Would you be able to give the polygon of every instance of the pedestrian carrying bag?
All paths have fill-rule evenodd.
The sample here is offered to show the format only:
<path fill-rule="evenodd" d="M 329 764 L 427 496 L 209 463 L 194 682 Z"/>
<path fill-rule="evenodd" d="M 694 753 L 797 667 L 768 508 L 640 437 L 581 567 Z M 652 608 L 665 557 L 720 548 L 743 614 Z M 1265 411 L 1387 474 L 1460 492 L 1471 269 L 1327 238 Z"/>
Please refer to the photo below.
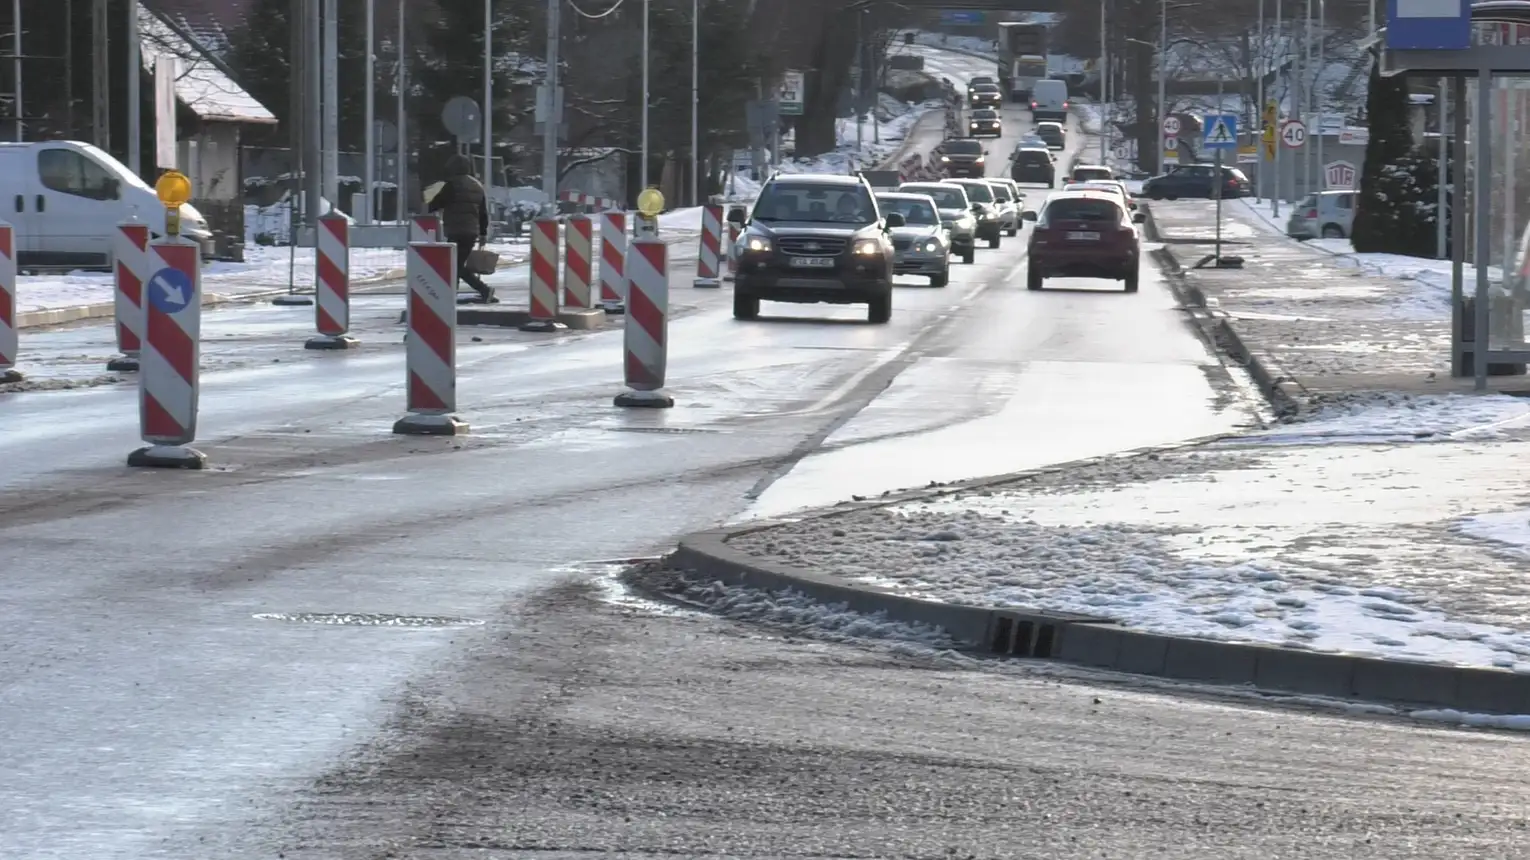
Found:
<path fill-rule="evenodd" d="M 469 272 L 482 275 L 494 274 L 497 270 L 499 256 L 495 252 L 481 248 L 469 252 L 464 267 Z"/>

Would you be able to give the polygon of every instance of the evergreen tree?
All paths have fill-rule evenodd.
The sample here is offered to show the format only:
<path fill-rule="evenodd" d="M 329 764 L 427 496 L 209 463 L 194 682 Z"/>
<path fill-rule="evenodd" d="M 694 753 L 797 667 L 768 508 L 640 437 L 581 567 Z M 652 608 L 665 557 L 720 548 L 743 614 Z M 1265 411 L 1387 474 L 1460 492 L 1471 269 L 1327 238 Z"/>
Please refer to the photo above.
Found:
<path fill-rule="evenodd" d="M 284 128 L 293 117 L 290 90 L 292 22 L 291 17 L 291 0 L 254 0 L 246 19 L 229 34 L 230 44 L 227 60 L 240 85 L 274 114 Z"/>
<path fill-rule="evenodd" d="M 1367 110 L 1369 136 L 1362 173 L 1352 234 L 1352 244 L 1357 252 L 1413 254 L 1421 250 L 1415 241 L 1421 230 L 1420 224 L 1424 216 L 1417 209 L 1420 194 L 1413 174 L 1414 148 L 1409 118 L 1410 104 L 1406 81 L 1403 76 L 1382 77 L 1374 60 L 1370 74 Z"/>

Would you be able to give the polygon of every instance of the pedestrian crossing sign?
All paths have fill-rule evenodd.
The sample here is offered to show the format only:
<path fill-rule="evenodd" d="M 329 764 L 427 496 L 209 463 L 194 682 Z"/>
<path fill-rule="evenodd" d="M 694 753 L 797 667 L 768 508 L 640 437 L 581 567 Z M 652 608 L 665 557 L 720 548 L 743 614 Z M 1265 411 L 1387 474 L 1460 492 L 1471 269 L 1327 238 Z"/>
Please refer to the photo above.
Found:
<path fill-rule="evenodd" d="M 1203 148 L 1215 150 L 1219 149 L 1236 150 L 1238 141 L 1237 132 L 1237 116 L 1224 114 L 1222 115 L 1210 115 L 1204 118 L 1204 125 Z"/>

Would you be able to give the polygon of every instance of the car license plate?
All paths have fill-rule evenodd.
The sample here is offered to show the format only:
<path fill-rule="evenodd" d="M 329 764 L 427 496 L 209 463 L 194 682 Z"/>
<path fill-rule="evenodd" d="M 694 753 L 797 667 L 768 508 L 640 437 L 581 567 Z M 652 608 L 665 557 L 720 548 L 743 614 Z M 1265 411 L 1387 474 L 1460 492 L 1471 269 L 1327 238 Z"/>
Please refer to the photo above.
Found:
<path fill-rule="evenodd" d="M 795 257 L 790 260 L 793 267 L 806 268 L 833 268 L 835 264 L 834 258 L 816 257 Z"/>
<path fill-rule="evenodd" d="M 1066 235 L 1069 240 L 1086 241 L 1096 241 L 1100 239 L 1100 234 L 1096 232 L 1070 232 Z"/>

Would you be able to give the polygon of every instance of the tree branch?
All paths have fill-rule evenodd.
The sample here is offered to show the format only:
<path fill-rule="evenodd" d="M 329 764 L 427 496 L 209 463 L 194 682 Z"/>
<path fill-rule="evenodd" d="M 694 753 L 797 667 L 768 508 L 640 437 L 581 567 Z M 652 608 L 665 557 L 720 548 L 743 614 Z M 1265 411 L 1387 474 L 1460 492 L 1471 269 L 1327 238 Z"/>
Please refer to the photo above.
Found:
<path fill-rule="evenodd" d="M 561 167 L 558 173 L 558 178 L 560 182 L 570 173 L 577 168 L 587 165 L 597 163 L 617 154 L 633 154 L 635 151 L 622 147 L 608 147 L 602 152 L 594 155 L 578 158 Z"/>

